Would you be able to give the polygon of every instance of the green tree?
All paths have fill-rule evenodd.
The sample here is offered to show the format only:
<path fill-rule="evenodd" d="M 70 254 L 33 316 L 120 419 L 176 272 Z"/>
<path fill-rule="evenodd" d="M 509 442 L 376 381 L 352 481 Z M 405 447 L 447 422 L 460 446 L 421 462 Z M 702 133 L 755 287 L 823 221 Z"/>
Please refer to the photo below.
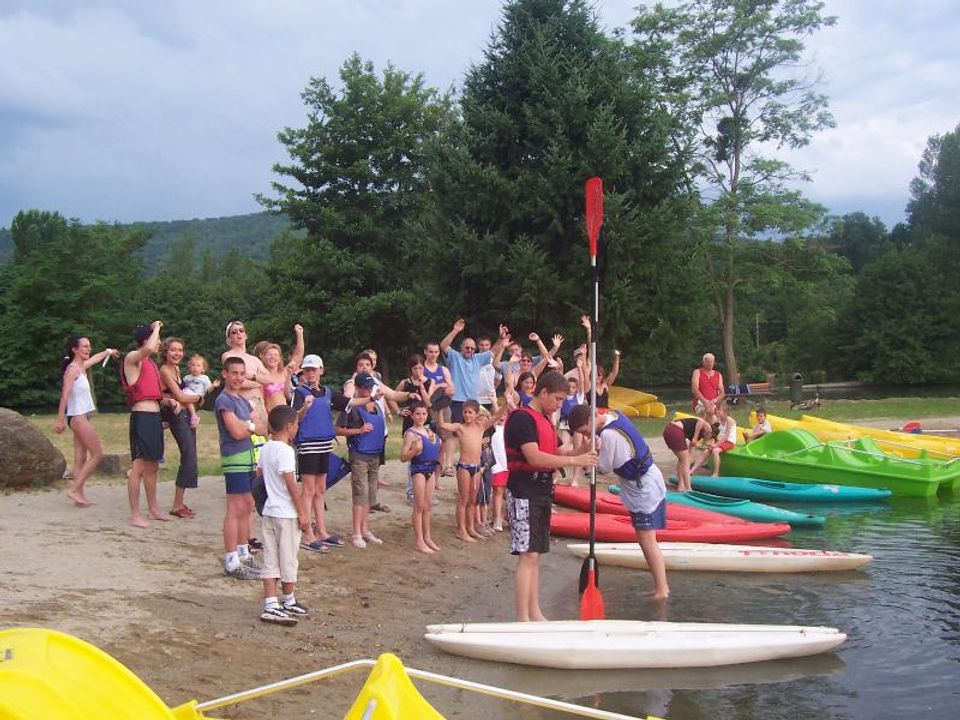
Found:
<path fill-rule="evenodd" d="M 684 114 L 696 123 L 694 175 L 707 200 L 696 221 L 706 250 L 701 255 L 722 333 L 722 343 L 728 378 L 739 380 L 736 340 L 736 303 L 739 294 L 751 283 L 757 269 L 749 240 L 774 235 L 798 236 L 821 217 L 823 209 L 786 187 L 790 181 L 807 178 L 803 172 L 763 153 L 784 148 L 795 149 L 806 145 L 814 132 L 833 125 L 825 96 L 813 92 L 814 81 L 795 72 L 802 60 L 803 38 L 836 21 L 821 14 L 823 3 L 809 0 L 696 0 L 669 7 L 659 4 L 641 9 L 633 24 L 635 46 L 645 53 L 670 57 L 672 62 L 659 64 L 666 92 L 685 108 Z"/>
<path fill-rule="evenodd" d="M 334 342 L 367 342 L 387 348 L 407 346 L 411 332 L 406 306 L 411 302 L 410 275 L 416 273 L 406 252 L 405 238 L 419 215 L 426 193 L 426 148 L 454 117 L 449 98 L 426 86 L 422 75 L 412 76 L 389 66 L 379 76 L 372 65 L 355 54 L 340 67 L 341 92 L 336 92 L 324 78 L 312 78 L 302 96 L 309 112 L 306 128 L 286 128 L 278 134 L 293 163 L 276 165 L 273 170 L 296 184 L 272 183 L 277 197 L 258 196 L 262 205 L 287 214 L 293 227 L 307 230 L 306 242 L 288 233 L 276 242 L 269 269 L 274 290 L 271 326 L 287 328 L 290 316 L 280 317 L 279 310 L 302 297 L 308 317 L 302 319 L 309 337 L 329 339 Z M 331 338 L 330 328 L 336 326 L 342 334 L 336 339 Z M 399 336 L 403 342 L 391 345 Z"/>
<path fill-rule="evenodd" d="M 868 218 L 863 212 L 854 212 L 834 220 L 828 240 L 829 245 L 840 255 L 848 260 L 854 273 L 858 274 L 868 264 L 890 249 L 894 247 L 883 223 L 879 218 Z"/>
<path fill-rule="evenodd" d="M 440 303 L 433 302 L 437 326 L 449 327 L 451 319 L 462 314 L 475 326 L 493 328 L 502 320 L 516 333 L 564 331 L 579 338 L 578 315 L 593 307 L 584 221 L 584 182 L 591 176 L 602 176 L 605 192 L 602 335 L 608 353 L 618 344 L 625 349 L 630 364 L 654 371 L 660 358 L 687 342 L 694 284 L 683 270 L 691 247 L 684 226 L 689 209 L 679 191 L 684 161 L 675 152 L 679 123 L 662 104 L 637 59 L 629 54 L 620 39 L 605 37 L 589 4 L 579 0 L 515 0 L 504 5 L 501 21 L 480 63 L 468 71 L 461 99 L 462 121 L 436 149 L 436 160 L 431 169 L 431 212 L 414 247 L 439 283 Z"/>
<path fill-rule="evenodd" d="M 42 252 L 29 251 L 20 255 L 8 268 L 9 284 L 0 298 L 0 355 L 4 359 L 4 371 L 0 377 L 0 404 L 21 406 L 54 405 L 59 396 L 59 364 L 66 338 L 72 334 L 88 335 L 96 346 L 127 347 L 138 313 L 139 283 L 142 266 L 137 255 L 147 241 L 143 233 L 104 224 L 84 227 L 76 221 L 67 222 L 52 214 L 27 212 L 18 214 L 13 224 L 21 238 L 43 238 Z M 119 396 L 117 383 L 98 385 L 99 401 L 117 401 Z M 30 227 L 36 221 L 40 227 Z"/>

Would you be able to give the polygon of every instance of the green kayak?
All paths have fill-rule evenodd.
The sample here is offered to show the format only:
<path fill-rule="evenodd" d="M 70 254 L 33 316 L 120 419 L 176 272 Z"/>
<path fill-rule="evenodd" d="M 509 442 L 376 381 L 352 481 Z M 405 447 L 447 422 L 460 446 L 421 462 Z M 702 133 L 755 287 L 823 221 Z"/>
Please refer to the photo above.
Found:
<path fill-rule="evenodd" d="M 890 490 L 896 496 L 933 497 L 939 486 L 949 487 L 960 480 L 960 464 L 931 460 L 900 458 L 884 454 L 868 436 L 851 442 L 837 441 L 822 442 L 810 432 L 800 429 L 773 431 L 746 445 L 738 445 L 723 455 L 722 466 L 725 474 L 812 484 L 837 484 Z"/>
<path fill-rule="evenodd" d="M 822 516 L 796 512 L 744 499 L 731 498 L 698 491 L 681 492 L 668 490 L 666 498 L 669 502 L 713 511 L 751 521 L 764 523 L 788 523 L 793 527 L 822 527 L 826 519 Z M 607 489 L 614 494 L 619 494 L 619 485 L 612 485 Z"/>

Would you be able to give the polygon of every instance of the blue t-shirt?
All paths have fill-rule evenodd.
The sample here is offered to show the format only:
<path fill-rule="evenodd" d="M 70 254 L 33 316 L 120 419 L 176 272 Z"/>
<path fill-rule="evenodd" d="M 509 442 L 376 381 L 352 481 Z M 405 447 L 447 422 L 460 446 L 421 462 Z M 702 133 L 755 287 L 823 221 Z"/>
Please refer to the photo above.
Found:
<path fill-rule="evenodd" d="M 455 390 L 452 400 L 461 402 L 471 399 L 478 400 L 476 392 L 480 368 L 492 361 L 492 351 L 476 352 L 472 358 L 468 359 L 450 346 L 445 355 L 451 375 L 451 379 L 455 386 Z"/>
<path fill-rule="evenodd" d="M 252 407 L 248 400 L 238 395 L 232 395 L 226 391 L 220 393 L 215 403 L 215 415 L 218 430 L 221 456 L 225 457 L 246 450 L 253 448 L 253 443 L 249 437 L 237 440 L 230 435 L 222 418 L 222 411 L 232 412 L 237 418 L 245 423 L 251 420 L 252 412 Z"/>

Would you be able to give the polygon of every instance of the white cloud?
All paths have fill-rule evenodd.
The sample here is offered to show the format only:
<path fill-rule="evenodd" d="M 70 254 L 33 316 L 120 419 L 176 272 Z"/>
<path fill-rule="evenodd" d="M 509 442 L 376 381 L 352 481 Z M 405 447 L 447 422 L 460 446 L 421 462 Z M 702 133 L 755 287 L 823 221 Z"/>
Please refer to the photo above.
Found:
<path fill-rule="evenodd" d="M 459 83 L 471 63 L 478 62 L 501 13 L 499 0 L 366 0 L 344 3 L 301 0 L 169 0 L 161 3 L 150 0 L 8 0 L 0 11 L 0 225 L 7 225 L 19 208 L 42 207 L 87 220 L 165 219 L 225 215 L 258 210 L 252 194 L 269 190 L 272 163 L 286 159 L 275 133 L 285 125 L 301 125 L 306 115 L 299 96 L 310 76 L 324 76 L 334 82 L 341 62 L 355 50 L 382 68 L 387 61 L 408 72 L 424 72 L 427 82 L 442 88 Z M 816 64 L 823 68 L 838 128 L 819 135 L 810 146 L 791 160 L 816 174 L 805 192 L 835 208 L 857 200 L 889 207 L 894 197 L 906 202 L 908 186 L 928 135 L 953 129 L 960 119 L 954 79 L 960 75 L 955 40 L 959 14 L 953 1 L 927 0 L 916 9 L 892 0 L 827 0 L 827 11 L 840 16 L 840 22 L 810 42 Z M 601 21 L 609 28 L 625 25 L 633 15 L 634 0 L 600 1 Z"/>

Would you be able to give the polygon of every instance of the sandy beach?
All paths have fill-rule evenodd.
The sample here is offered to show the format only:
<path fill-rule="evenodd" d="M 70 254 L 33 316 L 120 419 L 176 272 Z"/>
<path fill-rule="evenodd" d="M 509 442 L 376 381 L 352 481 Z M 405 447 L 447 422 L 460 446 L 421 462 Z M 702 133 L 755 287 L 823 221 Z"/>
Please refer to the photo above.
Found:
<path fill-rule="evenodd" d="M 385 543 L 359 551 L 349 546 L 322 555 L 301 550 L 297 597 L 311 608 L 311 618 L 290 629 L 260 622 L 261 584 L 222 576 L 223 480 L 205 476 L 187 498 L 198 517 L 153 523 L 148 531 L 130 527 L 125 484 L 93 479 L 86 493 L 99 504 L 85 509 L 76 508 L 63 496 L 63 488 L 0 495 L 0 541 L 5 549 L 0 627 L 37 626 L 61 630 L 94 643 L 127 665 L 171 706 L 192 699 L 204 700 L 344 662 L 392 651 L 413 667 L 471 677 L 469 662 L 438 653 L 421 638 L 427 623 L 513 619 L 513 559 L 508 553 L 506 532 L 479 543 L 467 544 L 454 537 L 455 479 L 445 477 L 434 516 L 434 537 L 443 549 L 434 557 L 413 550 L 409 510 L 402 491 L 407 466 L 391 460 L 382 475 L 392 486 L 381 489 L 381 498 L 393 512 L 373 514 L 372 527 Z M 365 675 L 360 673 L 311 688 L 286 693 L 220 713 L 227 718 L 253 718 L 266 711 L 309 715 L 334 706 L 342 716 Z M 557 548 L 544 558 L 544 610 L 554 618 L 576 617 L 579 561 Z M 328 529 L 349 539 L 350 485 L 343 481 L 328 494 Z M 449 718 L 472 713 L 461 698 L 442 708 Z M 160 483 L 161 506 L 167 510 L 174 484 Z M 672 457 L 659 439 L 652 442 L 659 461 Z M 499 682 L 509 683 L 510 673 L 494 673 Z"/>
<path fill-rule="evenodd" d="M 92 642 L 123 662 L 172 706 L 191 699 L 205 700 L 355 659 L 395 652 L 410 666 L 524 689 L 508 667 L 487 666 L 486 675 L 477 678 L 477 664 L 438 653 L 421 638 L 426 623 L 509 619 L 513 618 L 512 579 L 515 561 L 508 553 L 505 533 L 473 545 L 453 538 L 454 481 L 445 477 L 434 516 L 435 537 L 443 551 L 432 557 L 413 550 L 409 510 L 402 495 L 406 466 L 393 460 L 382 475 L 392 484 L 380 493 L 393 512 L 373 515 L 373 529 L 386 542 L 360 551 L 349 546 L 324 555 L 301 551 L 297 597 L 311 608 L 311 618 L 290 629 L 260 622 L 261 583 L 237 581 L 222 575 L 223 484 L 221 477 L 205 477 L 186 500 L 198 513 L 194 520 L 172 518 L 145 531 L 130 527 L 125 484 L 95 478 L 87 493 L 100 504 L 86 509 L 74 508 L 60 489 L 0 495 L 0 541 L 5 550 L 1 583 L 0 627 L 37 626 L 62 630 Z M 365 674 L 360 673 L 219 712 L 223 717 L 246 718 L 282 713 L 284 717 L 342 717 Z M 557 545 L 543 560 L 543 606 L 550 618 L 576 618 L 579 562 Z M 329 491 L 328 529 L 348 538 L 350 502 L 348 482 Z M 448 718 L 476 715 L 477 704 L 452 691 L 433 693 Z M 674 472 L 675 459 L 659 437 L 649 439 L 656 460 L 666 474 Z M 174 489 L 171 482 L 160 485 L 161 506 L 167 510 Z M 957 417 L 925 422 L 926 426 L 956 426 Z M 481 700 L 491 717 L 500 717 L 495 701 Z M 652 587 L 648 575 L 639 575 L 638 593 Z M 891 428 L 890 420 L 870 423 Z"/>

